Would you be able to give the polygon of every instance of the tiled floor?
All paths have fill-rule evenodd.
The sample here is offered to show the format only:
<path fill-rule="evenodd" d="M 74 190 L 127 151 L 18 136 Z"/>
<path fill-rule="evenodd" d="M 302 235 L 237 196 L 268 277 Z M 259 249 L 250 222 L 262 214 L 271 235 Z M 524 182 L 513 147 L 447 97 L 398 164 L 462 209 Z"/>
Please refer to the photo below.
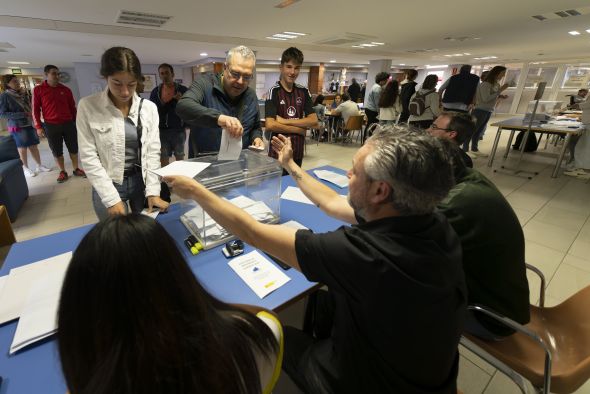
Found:
<path fill-rule="evenodd" d="M 543 271 L 548 281 L 546 305 L 556 305 L 590 283 L 590 183 L 564 176 L 550 178 L 555 157 L 541 151 L 534 154 L 528 154 L 520 167 L 540 172 L 532 179 L 492 171 L 487 165 L 487 157 L 474 159 L 475 167 L 491 179 L 508 199 L 518 216 L 525 231 L 527 261 Z M 86 179 L 72 178 L 63 184 L 56 184 L 57 171 L 28 179 L 31 196 L 25 204 L 14 226 L 16 237 L 20 241 L 97 221 L 92 208 L 89 183 Z M 467 394 L 518 393 L 517 387 L 501 374 L 469 352 L 461 348 L 459 387 Z M 304 168 L 331 165 L 345 169 L 350 167 L 352 155 L 359 146 L 344 146 L 333 144 L 312 144 L 308 145 L 307 155 L 304 161 Z M 298 304 L 280 314 L 282 318 L 294 324 L 301 322 L 302 305 Z M 496 128 L 490 127 L 480 147 L 483 152 L 489 152 Z M 282 378 L 275 392 L 280 393 L 297 393 L 288 379 Z M 539 280 L 530 274 L 531 302 L 536 302 L 539 292 Z M 54 164 L 45 141 L 41 145 L 42 158 L 45 165 Z M 575 393 L 590 394 L 590 382 L 586 384 Z M 500 154 L 504 149 L 507 136 L 503 136 L 500 145 Z M 501 156 L 496 155 L 495 167 L 500 166 Z M 514 163 L 515 158 L 509 158 L 506 163 Z"/>

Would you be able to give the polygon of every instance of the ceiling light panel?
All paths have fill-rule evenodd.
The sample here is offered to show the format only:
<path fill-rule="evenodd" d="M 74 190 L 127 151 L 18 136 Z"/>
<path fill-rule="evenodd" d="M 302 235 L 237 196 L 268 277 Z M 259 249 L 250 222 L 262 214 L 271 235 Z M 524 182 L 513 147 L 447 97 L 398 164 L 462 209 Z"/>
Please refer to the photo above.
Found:
<path fill-rule="evenodd" d="M 567 33 L 573 36 L 576 36 L 581 34 L 580 32 L 573 30 L 575 31 L 570 31 Z"/>

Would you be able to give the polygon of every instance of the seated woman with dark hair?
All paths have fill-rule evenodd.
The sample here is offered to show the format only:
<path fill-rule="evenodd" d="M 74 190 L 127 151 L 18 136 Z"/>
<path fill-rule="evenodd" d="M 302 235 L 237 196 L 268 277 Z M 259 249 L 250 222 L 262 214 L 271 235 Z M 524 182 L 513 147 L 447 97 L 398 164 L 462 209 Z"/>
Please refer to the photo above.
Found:
<path fill-rule="evenodd" d="M 70 393 L 155 393 L 270 393 L 279 376 L 282 360 L 282 328 L 275 316 L 256 307 L 244 307 L 256 313 L 221 302 L 207 293 L 197 280 L 170 236 L 155 220 L 134 214 L 127 216 L 113 216 L 96 225 L 83 239 L 74 253 L 63 284 L 58 315 L 58 347 L 65 379 Z"/>

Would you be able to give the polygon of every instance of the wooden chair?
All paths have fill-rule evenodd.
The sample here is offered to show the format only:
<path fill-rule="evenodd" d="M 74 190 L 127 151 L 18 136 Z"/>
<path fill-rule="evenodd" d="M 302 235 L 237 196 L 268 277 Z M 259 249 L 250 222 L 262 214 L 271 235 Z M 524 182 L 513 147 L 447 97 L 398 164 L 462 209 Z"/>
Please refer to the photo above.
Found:
<path fill-rule="evenodd" d="M 355 130 L 357 133 L 356 142 L 358 142 L 359 137 L 362 133 L 363 124 L 364 116 L 362 115 L 354 115 L 350 116 L 346 124 L 342 129 L 343 140 L 341 142 L 346 143 L 352 142 Z"/>
<path fill-rule="evenodd" d="M 10 245 L 16 242 L 16 241 L 9 217 L 8 216 L 6 208 L 4 205 L 0 205 L 0 247 Z"/>
<path fill-rule="evenodd" d="M 544 295 L 545 281 L 541 271 L 527 264 L 527 268 L 531 269 L 541 277 L 541 290 L 539 306 L 531 305 L 531 321 L 524 326 L 481 306 L 470 306 L 469 309 L 478 311 L 497 320 L 517 331 L 512 335 L 498 342 L 485 341 L 465 333 L 460 340 L 462 345 L 482 358 L 512 379 L 524 393 L 529 392 L 526 380 L 534 387 L 535 392 L 547 394 L 551 391 L 560 394 L 569 394 L 576 390 L 590 378 L 590 286 L 581 290 L 559 305 L 552 307 L 544 307 Z"/>

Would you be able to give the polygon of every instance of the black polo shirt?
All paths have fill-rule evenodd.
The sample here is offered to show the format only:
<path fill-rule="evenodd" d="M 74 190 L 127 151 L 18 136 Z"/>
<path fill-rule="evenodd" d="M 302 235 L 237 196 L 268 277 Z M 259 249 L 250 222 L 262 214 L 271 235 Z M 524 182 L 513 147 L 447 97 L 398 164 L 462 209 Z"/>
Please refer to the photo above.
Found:
<path fill-rule="evenodd" d="M 461 264 L 461 251 L 458 238 L 443 216 L 437 213 L 422 216 L 393 217 L 343 228 L 319 235 L 303 229 L 296 233 L 296 252 L 302 271 L 307 278 L 327 285 L 335 300 L 334 324 L 331 339 L 314 344 L 322 375 L 335 392 L 398 393 L 455 393 L 458 364 L 457 346 L 461 332 L 466 305 L 466 292 Z"/>

